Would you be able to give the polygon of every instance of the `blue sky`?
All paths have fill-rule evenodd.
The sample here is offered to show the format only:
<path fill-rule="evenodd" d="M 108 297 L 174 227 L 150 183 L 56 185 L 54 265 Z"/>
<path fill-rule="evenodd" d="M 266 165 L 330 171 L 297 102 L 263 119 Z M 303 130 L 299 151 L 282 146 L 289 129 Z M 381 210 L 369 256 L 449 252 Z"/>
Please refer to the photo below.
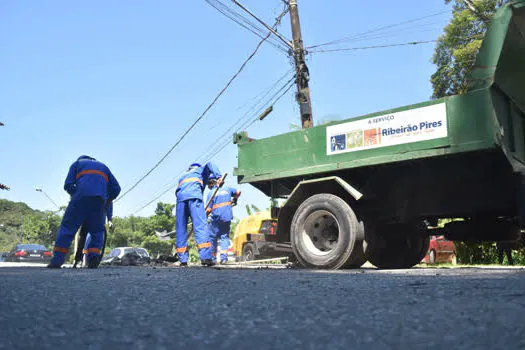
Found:
<path fill-rule="evenodd" d="M 57 204 L 66 205 L 69 199 L 62 187 L 69 166 L 79 155 L 87 154 L 107 163 L 125 191 L 160 159 L 206 107 L 255 47 L 260 39 L 222 15 L 202 0 L 182 1 L 159 0 L 150 2 L 131 0 L 77 2 L 73 1 L 27 1 L 5 0 L 0 3 L 0 120 L 6 125 L 0 128 L 0 181 L 11 187 L 11 191 L 1 191 L 0 198 L 24 202 L 36 209 L 53 210 L 53 204 L 33 187 L 40 185 Z M 427 100 L 432 93 L 429 78 L 435 68 L 430 62 L 435 44 L 328 53 L 311 53 L 308 57 L 314 120 L 345 119 L 390 108 Z M 298 0 L 305 47 L 350 36 L 384 26 L 445 11 L 439 15 L 324 48 L 347 48 L 437 39 L 451 16 L 451 7 L 445 5 L 443 0 L 419 0 L 362 2 L 343 0 Z M 151 215 L 156 203 L 136 211 L 175 182 L 179 174 L 192 162 L 203 157 L 215 145 L 214 141 L 235 123 L 254 103 L 255 99 L 292 68 L 289 56 L 266 43 L 217 104 L 160 166 L 147 179 L 115 205 L 115 215 Z M 290 131 L 290 124 L 299 124 L 298 110 L 291 91 L 274 106 L 274 112 L 262 122 L 254 123 L 247 131 L 251 137 L 262 138 Z M 281 12 L 281 0 L 243 0 L 244 4 L 269 23 Z M 239 219 L 246 215 L 244 204 L 250 203 L 267 208 L 269 201 L 263 194 L 248 185 L 241 185 L 243 194 L 234 213 Z M 230 143 L 213 160 L 223 172 L 232 173 L 237 161 L 235 145 Z M 289 19 L 287 15 L 278 31 L 291 38 Z M 175 204 L 174 191 L 170 191 L 158 200 Z M 236 180 L 232 175 L 227 183 L 236 186 Z"/>

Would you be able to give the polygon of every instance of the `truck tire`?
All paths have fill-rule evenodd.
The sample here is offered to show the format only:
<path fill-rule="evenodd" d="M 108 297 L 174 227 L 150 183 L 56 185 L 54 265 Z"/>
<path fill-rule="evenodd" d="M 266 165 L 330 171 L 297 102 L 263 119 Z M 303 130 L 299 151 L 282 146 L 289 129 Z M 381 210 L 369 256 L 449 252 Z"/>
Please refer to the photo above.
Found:
<path fill-rule="evenodd" d="M 252 243 L 249 243 L 245 244 L 242 250 L 242 261 L 248 261 L 255 260 L 255 249 Z"/>
<path fill-rule="evenodd" d="M 395 225 L 368 226 L 366 230 L 365 246 L 365 256 L 373 265 L 381 269 L 403 269 L 410 268 L 421 262 L 427 253 L 430 241 L 430 237 L 425 235 L 424 229 L 420 225 L 402 224 L 393 224 Z"/>
<path fill-rule="evenodd" d="M 294 253 L 301 265 L 309 268 L 326 269 L 336 269 L 344 267 L 358 267 L 363 264 L 362 241 L 357 240 L 360 231 L 360 225 L 353 210 L 344 200 L 335 195 L 323 193 L 311 196 L 300 205 L 293 218 L 291 225 L 291 240 Z"/>

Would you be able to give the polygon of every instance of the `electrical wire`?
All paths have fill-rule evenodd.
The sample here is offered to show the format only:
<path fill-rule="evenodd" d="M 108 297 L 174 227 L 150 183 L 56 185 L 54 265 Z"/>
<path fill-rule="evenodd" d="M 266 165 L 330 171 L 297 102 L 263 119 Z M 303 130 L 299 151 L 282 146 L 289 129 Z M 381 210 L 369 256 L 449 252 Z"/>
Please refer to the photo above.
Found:
<path fill-rule="evenodd" d="M 270 31 L 258 44 L 255 49 L 248 57 L 243 63 L 236 73 L 228 82 L 206 109 L 204 111 L 194 122 L 179 139 L 161 159 L 144 175 L 129 189 L 121 195 L 118 199 L 120 199 L 130 192 L 159 166 L 175 148 L 195 126 L 205 115 L 212 107 L 226 90 L 242 71 L 247 64 L 255 55 L 264 42 L 273 34 Z M 277 18 L 273 27 L 276 28 L 280 23 L 285 14 L 287 13 L 288 9 L 287 6 Z M 170 187 L 159 196 L 161 196 L 168 192 L 172 187 Z M 143 210 L 142 208 L 137 211 Z M 146 206 L 150 204 L 149 202 Z"/>
<path fill-rule="evenodd" d="M 288 81 L 269 99 L 270 102 L 264 105 L 256 111 L 253 118 L 249 119 L 243 124 L 238 127 L 235 131 L 236 133 L 242 130 L 245 130 L 252 126 L 255 122 L 259 121 L 258 117 L 262 112 L 268 105 L 272 106 L 276 104 L 295 84 L 295 76 Z M 209 155 L 205 161 L 207 162 L 213 159 L 226 147 L 231 143 L 231 140 L 227 140 L 217 147 L 211 151 L 211 155 Z"/>
<path fill-rule="evenodd" d="M 380 27 L 360 33 L 327 42 L 307 47 L 307 49 L 311 49 L 319 47 L 337 44 L 343 42 L 357 39 L 365 35 L 382 31 L 386 29 L 389 29 L 401 26 L 407 24 L 417 22 L 429 18 L 437 16 L 451 11 L 447 9 L 439 12 L 424 16 L 408 20 L 401 22 Z"/>
<path fill-rule="evenodd" d="M 218 0 L 206 0 L 207 3 L 214 8 L 219 12 L 242 27 L 251 32 L 255 35 L 262 39 L 266 36 L 266 32 L 265 28 L 261 26 L 256 24 Z M 288 48 L 275 38 L 270 37 L 267 42 L 285 53 L 288 53 Z M 278 17 L 278 22 L 282 18 L 287 11 L 287 8 L 286 11 Z"/>
<path fill-rule="evenodd" d="M 190 132 L 204 117 L 207 113 L 215 104 L 218 100 L 224 93 L 244 69 L 249 61 L 253 58 L 258 51 L 261 46 L 271 34 L 270 33 L 258 43 L 255 49 L 248 57 L 243 63 L 238 70 L 234 75 L 221 90 L 212 101 L 200 115 L 190 126 L 182 135 L 177 141 L 159 161 L 131 187 L 118 198 L 119 200 L 121 199 L 135 188 L 161 164 Z"/>
<path fill-rule="evenodd" d="M 440 28 L 432 24 L 427 25 L 429 26 L 425 25 L 420 26 L 417 28 L 407 28 L 395 32 L 385 33 L 372 33 L 368 35 L 360 37 L 350 41 L 348 41 L 344 44 L 350 43 L 348 42 L 354 43 L 366 41 L 373 41 L 382 39 L 386 39 L 404 36 L 432 32 L 437 32 Z M 316 51 L 316 48 L 313 48 L 312 51 Z"/>
<path fill-rule="evenodd" d="M 262 103 L 265 98 L 275 89 L 278 84 L 288 76 L 290 76 L 290 73 L 294 70 L 289 70 L 276 81 L 265 93 L 261 95 L 257 102 L 250 108 L 240 117 L 221 135 L 211 144 L 215 145 L 221 141 L 226 136 L 231 133 L 235 126 L 242 125 L 245 123 L 246 119 L 255 114 L 262 108 L 267 108 L 269 101 Z M 208 152 L 211 153 L 212 151 Z"/>
<path fill-rule="evenodd" d="M 204 155 L 198 158 L 200 160 L 204 163 L 208 162 L 215 158 L 225 148 L 232 142 L 228 137 L 227 139 L 222 141 L 218 147 L 213 148 L 211 152 L 205 152 Z M 294 76 L 289 80 L 280 88 L 277 91 L 268 101 L 273 105 L 277 102 L 294 86 L 295 80 L 295 76 Z M 135 211 L 134 211 L 133 215 L 138 213 L 173 189 L 178 185 L 176 181 L 182 173 L 172 180 L 167 188 L 161 192 L 152 199 Z M 248 127 L 252 125 L 258 120 L 257 118 L 263 108 L 269 104 L 265 104 L 255 112 L 256 117 L 252 120 L 253 119 L 248 120 Z M 244 123 L 236 129 L 236 132 L 243 129 L 247 128 L 247 123 Z M 282 76 L 277 82 L 277 83 L 283 80 Z M 238 121 L 232 125 L 237 125 Z M 276 85 L 275 83 L 271 89 Z M 221 141 L 215 141 L 218 143 Z"/>
<path fill-rule="evenodd" d="M 414 41 L 410 42 L 400 43 L 381 45 L 368 46 L 358 47 L 342 48 L 332 49 L 318 50 L 311 52 L 314 53 L 333 52 L 348 51 L 363 50 L 370 49 L 385 48 L 403 46 L 417 45 L 429 43 L 434 43 L 438 41 L 439 40 L 426 40 L 424 41 Z"/>

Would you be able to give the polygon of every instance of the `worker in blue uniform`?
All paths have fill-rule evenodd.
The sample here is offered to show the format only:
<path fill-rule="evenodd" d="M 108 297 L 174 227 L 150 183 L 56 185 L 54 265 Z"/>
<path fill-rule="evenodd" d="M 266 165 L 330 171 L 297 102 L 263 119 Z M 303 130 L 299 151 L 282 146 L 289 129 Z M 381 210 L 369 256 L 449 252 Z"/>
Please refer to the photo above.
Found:
<path fill-rule="evenodd" d="M 228 255 L 230 227 L 233 216 L 232 206 L 236 204 L 241 192 L 235 188 L 227 187 L 218 188 L 216 181 L 212 179 L 213 180 L 208 181 L 208 187 L 210 190 L 206 201 L 210 203 L 206 210 L 208 215 L 210 215 L 210 220 L 208 226 L 209 233 L 212 243 L 213 254 L 216 254 L 218 241 L 220 240 L 220 263 L 222 264 L 228 262 Z M 212 198 L 214 191 L 217 190 L 215 197 Z"/>
<path fill-rule="evenodd" d="M 189 255 L 187 244 L 188 240 L 187 226 L 189 217 L 191 217 L 202 266 L 212 266 L 213 264 L 211 253 L 211 244 L 206 226 L 206 216 L 203 198 L 204 185 L 210 179 L 220 179 L 222 175 L 216 166 L 213 163 L 209 162 L 203 166 L 198 163 L 192 163 L 187 171 L 183 173 L 179 180 L 178 186 L 176 190 L 177 203 L 176 206 L 176 248 L 181 266 L 187 266 Z"/>
<path fill-rule="evenodd" d="M 107 207 L 119 194 L 121 189 L 116 179 L 106 165 L 89 156 L 82 155 L 71 165 L 65 181 L 64 189 L 71 195 L 71 199 L 66 209 L 56 238 L 52 260 L 48 266 L 50 268 L 59 268 L 63 264 L 74 236 L 81 225 L 85 224 L 86 229 L 91 235 L 91 240 L 87 247 L 88 252 L 87 263 L 89 268 L 96 268 L 100 260 L 101 247 L 103 243 L 104 225 Z"/>

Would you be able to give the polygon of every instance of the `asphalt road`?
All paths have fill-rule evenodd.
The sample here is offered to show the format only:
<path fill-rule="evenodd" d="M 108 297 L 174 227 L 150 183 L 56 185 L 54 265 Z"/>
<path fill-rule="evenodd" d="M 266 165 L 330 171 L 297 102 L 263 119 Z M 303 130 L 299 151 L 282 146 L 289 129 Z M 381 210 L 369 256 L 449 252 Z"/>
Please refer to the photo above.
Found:
<path fill-rule="evenodd" d="M 182 268 L 149 268 L 118 267 L 87 270 L 5 267 L 0 269 L 0 349 L 250 349 L 525 349 L 525 269 L 418 269 L 394 271 L 367 269 L 334 272 L 293 269 L 278 270 Z"/>

